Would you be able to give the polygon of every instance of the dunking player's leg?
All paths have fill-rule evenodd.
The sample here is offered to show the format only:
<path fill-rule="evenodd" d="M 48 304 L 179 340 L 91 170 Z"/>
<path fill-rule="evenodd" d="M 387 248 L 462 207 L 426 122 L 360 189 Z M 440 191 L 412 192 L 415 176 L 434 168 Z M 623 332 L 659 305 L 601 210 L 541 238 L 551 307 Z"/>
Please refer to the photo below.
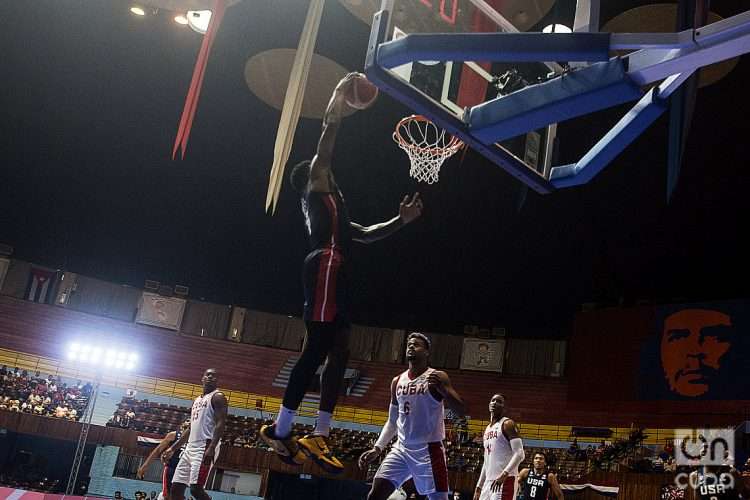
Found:
<path fill-rule="evenodd" d="M 269 426 L 263 426 L 260 431 L 261 438 L 270 446 L 287 462 L 291 461 L 297 463 L 304 461 L 304 455 L 298 453 L 297 443 L 291 435 L 293 420 L 297 410 L 309 386 L 310 381 L 320 365 L 326 357 L 330 348 L 331 337 L 326 330 L 327 323 L 313 322 L 307 322 L 307 331 L 301 355 L 293 369 L 284 396 L 282 406 L 274 424 Z"/>
<path fill-rule="evenodd" d="M 349 343 L 350 327 L 348 322 L 337 321 L 330 325 L 330 329 L 325 333 L 331 341 L 326 363 L 321 374 L 321 397 L 316 428 L 312 433 L 299 439 L 299 444 L 303 451 L 307 454 L 323 468 L 330 472 L 343 472 L 343 465 L 333 454 L 328 444 L 327 438 L 330 431 L 330 423 L 342 385 L 349 354 Z"/>

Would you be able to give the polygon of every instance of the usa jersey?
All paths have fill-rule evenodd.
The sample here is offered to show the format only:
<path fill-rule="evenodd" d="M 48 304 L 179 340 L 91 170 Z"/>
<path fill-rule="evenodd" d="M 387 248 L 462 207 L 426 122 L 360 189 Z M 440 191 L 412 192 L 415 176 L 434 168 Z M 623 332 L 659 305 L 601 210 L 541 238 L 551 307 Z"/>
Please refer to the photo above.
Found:
<path fill-rule="evenodd" d="M 432 394 L 429 389 L 427 379 L 434 369 L 428 368 L 425 372 L 413 379 L 409 378 L 408 370 L 402 373 L 397 380 L 396 389 L 396 398 L 399 410 L 397 425 L 398 444 L 406 448 L 412 448 L 443 441 L 445 437 L 444 420 L 444 410 L 442 398 L 436 394 Z"/>
<path fill-rule="evenodd" d="M 502 428 L 503 424 L 509 418 L 503 417 L 497 422 L 486 427 L 483 440 L 484 448 L 484 467 L 486 480 L 494 480 L 498 478 L 509 462 L 513 454 L 509 440 L 503 432 Z M 518 476 L 518 470 L 517 466 L 509 472 L 509 476 Z"/>
<path fill-rule="evenodd" d="M 734 479 L 730 477 L 726 477 L 730 474 L 726 472 L 718 472 L 714 475 L 710 474 L 706 475 L 704 469 L 699 469 L 698 472 L 697 490 L 696 491 L 698 499 L 703 500 L 738 500 L 740 497 L 734 485 Z"/>
<path fill-rule="evenodd" d="M 524 496 L 524 500 L 546 500 L 548 497 L 549 483 L 546 471 L 540 474 L 535 473 L 534 469 L 530 469 L 529 473 L 522 484 L 522 489 Z"/>
<path fill-rule="evenodd" d="M 215 426 L 215 413 L 211 402 L 213 395 L 219 391 L 214 389 L 214 391 L 196 398 L 192 406 L 190 424 L 190 432 L 188 442 L 206 441 L 212 439 Z"/>

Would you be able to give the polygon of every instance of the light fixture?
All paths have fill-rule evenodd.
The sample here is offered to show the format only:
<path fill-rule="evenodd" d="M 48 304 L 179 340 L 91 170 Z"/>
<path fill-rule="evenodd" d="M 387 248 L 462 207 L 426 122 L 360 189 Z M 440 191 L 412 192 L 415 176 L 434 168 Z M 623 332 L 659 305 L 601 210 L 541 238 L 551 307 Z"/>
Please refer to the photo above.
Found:
<path fill-rule="evenodd" d="M 130 8 L 130 12 L 138 16 L 145 16 L 145 10 L 142 8 L 138 6 L 134 6 Z"/>
<path fill-rule="evenodd" d="M 98 366 L 103 369 L 120 369 L 124 368 L 130 371 L 135 369 L 139 356 L 137 353 L 128 350 L 110 349 L 105 350 L 102 346 L 88 344 L 80 342 L 70 344 L 67 354 L 67 359 L 71 361 L 75 361 L 82 365 L 91 365 Z"/>
<path fill-rule="evenodd" d="M 545 27 L 541 30 L 545 33 L 572 33 L 572 29 L 567 26 L 562 24 L 551 24 Z"/>
<path fill-rule="evenodd" d="M 204 34 L 207 32 L 210 21 L 212 14 L 211 10 L 202 10 L 198 11 L 187 11 L 187 24 L 196 32 L 200 34 Z"/>
<path fill-rule="evenodd" d="M 178 24 L 183 25 L 187 25 L 188 23 L 188 19 L 183 15 L 178 15 L 174 17 L 174 21 Z"/>

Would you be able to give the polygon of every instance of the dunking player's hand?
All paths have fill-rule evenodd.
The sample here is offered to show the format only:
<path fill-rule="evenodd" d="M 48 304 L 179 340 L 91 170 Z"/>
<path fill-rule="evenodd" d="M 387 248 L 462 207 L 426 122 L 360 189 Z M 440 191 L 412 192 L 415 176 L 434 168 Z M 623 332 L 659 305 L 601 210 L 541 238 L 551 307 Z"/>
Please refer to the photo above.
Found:
<path fill-rule="evenodd" d="M 330 124 L 338 124 L 342 117 L 343 112 L 345 108 L 344 104 L 346 91 L 356 77 L 362 74 L 355 72 L 351 72 L 341 79 L 335 88 L 326 109 L 323 120 L 323 125 L 324 127 Z"/>
<path fill-rule="evenodd" d="M 423 208 L 423 204 L 418 192 L 412 196 L 411 201 L 408 195 L 405 196 L 399 207 L 399 215 L 403 223 L 407 224 L 421 216 Z"/>

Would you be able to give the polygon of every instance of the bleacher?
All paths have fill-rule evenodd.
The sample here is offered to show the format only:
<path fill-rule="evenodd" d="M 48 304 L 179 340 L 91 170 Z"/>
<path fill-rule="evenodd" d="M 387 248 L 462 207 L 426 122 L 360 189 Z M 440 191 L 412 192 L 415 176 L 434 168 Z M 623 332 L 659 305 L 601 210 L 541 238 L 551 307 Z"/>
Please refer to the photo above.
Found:
<path fill-rule="evenodd" d="M 147 434 L 162 436 L 177 429 L 189 417 L 190 409 L 186 407 L 127 398 L 123 398 L 116 412 L 123 414 L 132 410 L 135 416 L 124 426 Z M 266 448 L 265 444 L 258 438 L 258 430 L 267 420 L 245 416 L 229 414 L 223 441 L 224 445 L 248 448 Z M 371 447 L 379 434 L 372 432 L 333 427 L 331 431 L 330 440 L 342 461 L 355 462 L 360 454 Z M 479 472 L 482 466 L 483 450 L 481 443 L 470 440 L 463 443 L 446 440 L 446 452 L 449 470 L 468 472 Z M 579 479 L 587 469 L 589 462 L 573 459 L 562 450 L 545 448 L 527 447 L 525 460 L 521 467 L 530 467 L 535 452 L 542 451 L 546 453 L 554 469 L 564 478 Z M 295 423 L 294 434 L 301 435 L 312 432 L 314 426 Z"/>

